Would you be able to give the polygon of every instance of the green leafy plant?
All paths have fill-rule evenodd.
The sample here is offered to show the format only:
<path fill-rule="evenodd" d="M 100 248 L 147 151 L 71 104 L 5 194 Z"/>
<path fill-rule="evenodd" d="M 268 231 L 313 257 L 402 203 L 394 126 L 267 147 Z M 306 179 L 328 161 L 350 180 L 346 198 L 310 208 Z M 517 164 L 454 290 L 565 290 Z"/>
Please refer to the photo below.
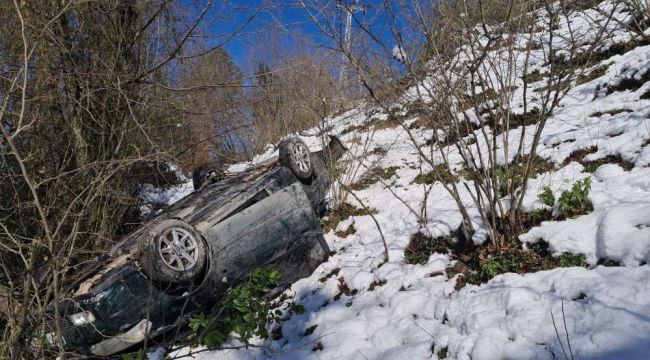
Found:
<path fill-rule="evenodd" d="M 508 272 L 519 272 L 527 261 L 528 254 L 521 252 L 503 252 L 499 253 L 496 253 L 490 256 L 481 266 L 481 276 L 484 280 L 488 280 L 496 276 L 496 275 Z"/>
<path fill-rule="evenodd" d="M 142 360 L 146 359 L 145 354 L 143 350 L 141 350 L 135 353 L 122 354 L 121 357 L 122 360 Z"/>
<path fill-rule="evenodd" d="M 280 274 L 277 270 L 262 268 L 254 271 L 248 281 L 228 291 L 218 306 L 219 310 L 215 317 L 201 313 L 190 319 L 189 326 L 193 333 L 191 342 L 196 345 L 203 345 L 212 349 L 219 348 L 228 338 L 231 332 L 235 332 L 245 344 L 255 335 L 265 338 L 268 336 L 266 325 L 269 318 L 269 303 L 261 298 L 279 283 Z"/>
<path fill-rule="evenodd" d="M 555 198 L 553 193 L 549 186 L 545 186 L 543 189 L 542 193 L 538 194 L 538 198 L 546 205 L 552 208 L 555 204 Z"/>
<path fill-rule="evenodd" d="M 509 185 L 511 182 L 513 190 L 519 188 L 523 183 L 523 179 L 521 175 L 517 171 L 516 167 L 509 167 L 507 171 L 506 171 L 505 167 L 500 166 L 495 169 L 496 171 L 497 180 L 499 185 L 499 195 L 503 197 L 508 195 L 509 190 Z"/>
<path fill-rule="evenodd" d="M 589 200 L 588 195 L 591 188 L 591 181 L 590 177 L 578 181 L 572 186 L 571 190 L 564 190 L 559 199 L 559 206 L 558 208 L 560 216 L 564 218 L 573 218 L 587 213 L 593 210 L 593 206 Z"/>
<path fill-rule="evenodd" d="M 563 253 L 558 257 L 557 262 L 560 267 L 586 267 L 587 265 L 586 259 L 585 255 L 581 254 Z"/>
<path fill-rule="evenodd" d="M 448 346 L 447 348 L 446 346 L 437 351 L 437 355 L 438 359 L 446 359 L 448 355 Z"/>
<path fill-rule="evenodd" d="M 546 221 L 552 219 L 552 215 L 550 210 L 546 209 L 535 209 L 530 215 L 530 227 L 539 225 L 541 222 Z"/>
<path fill-rule="evenodd" d="M 469 267 L 468 271 L 464 271 L 462 277 L 457 281 L 456 290 L 458 290 L 467 284 L 473 284 L 478 285 L 488 281 L 497 275 L 510 272 L 522 274 L 561 267 L 584 267 L 588 266 L 585 255 L 581 254 L 564 253 L 558 256 L 554 256 L 544 247 L 542 247 L 538 244 L 533 244 L 529 250 L 519 248 L 514 243 L 510 246 L 499 249 L 488 249 L 480 250 L 471 257 L 467 263 Z M 447 274 L 451 277 L 454 275 L 449 273 Z"/>

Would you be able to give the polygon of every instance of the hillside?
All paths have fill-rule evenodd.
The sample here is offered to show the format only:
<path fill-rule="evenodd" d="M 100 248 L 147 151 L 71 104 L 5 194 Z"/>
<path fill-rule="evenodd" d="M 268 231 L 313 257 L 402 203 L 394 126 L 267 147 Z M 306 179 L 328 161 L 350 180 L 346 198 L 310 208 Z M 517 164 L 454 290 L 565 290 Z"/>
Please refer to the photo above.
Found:
<path fill-rule="evenodd" d="M 444 131 L 423 126 L 417 113 L 410 110 L 417 101 L 430 101 L 421 88 L 440 80 L 434 75 L 407 91 L 390 109 L 398 109 L 399 122 L 381 109 L 368 103 L 326 120 L 326 132 L 339 135 L 351 150 L 341 165 L 341 182 L 355 193 L 344 200 L 357 209 L 334 209 L 325 220 L 327 243 L 336 253 L 308 278 L 297 282 L 288 290 L 280 321 L 269 325 L 273 338 L 256 340 L 254 348 L 196 353 L 195 359 L 441 359 L 646 359 L 650 349 L 650 120 L 650 46 L 627 28 L 633 16 L 606 0 L 593 8 L 587 8 L 559 20 L 551 38 L 542 32 L 531 39 L 541 39 L 539 48 L 529 52 L 528 67 L 516 62 L 508 112 L 522 116 L 525 107 L 540 101 L 535 90 L 548 87 L 546 54 L 549 41 L 558 49 L 571 34 L 580 34 L 584 40 L 582 50 L 594 54 L 594 63 L 577 70 L 578 76 L 547 119 L 535 153 L 543 161 L 529 183 L 521 206 L 527 213 L 541 215 L 519 237 L 521 251 L 501 260 L 489 257 L 482 264 L 492 264 L 494 268 L 466 269 L 474 261 L 457 253 L 447 238 L 458 235 L 464 218 L 443 184 L 429 175 L 432 167 L 421 159 L 416 144 L 427 150 L 434 134 L 445 137 Z M 488 236 L 468 190 L 474 187 L 458 148 L 450 141 L 443 152 L 430 151 L 435 164 L 442 164 L 444 153 L 451 167 L 446 182 L 455 182 L 477 230 L 470 241 L 485 248 Z M 528 154 L 537 124 L 518 124 L 500 132 L 486 126 L 482 115 L 466 109 L 475 126 L 472 132 L 495 131 L 497 142 L 517 148 L 523 138 L 524 153 Z M 587 184 L 588 209 L 570 216 L 557 216 L 563 192 L 572 190 L 575 184 Z M 587 40 L 599 32 L 592 24 L 600 22 L 609 33 L 595 48 Z M 320 141 L 318 128 L 302 137 L 316 149 Z M 364 207 L 370 208 L 388 247 L 389 262 L 384 263 L 384 246 L 375 222 Z M 528 43 L 532 34 L 513 34 L 513 43 Z M 490 279 L 471 279 L 472 270 L 490 273 Z M 460 63 L 471 60 L 471 49 L 460 49 Z M 418 224 L 417 213 L 421 211 L 424 198 L 426 224 Z M 271 148 L 252 162 L 259 162 L 276 155 Z M 554 204 L 545 204 L 539 193 L 553 194 Z M 501 165 L 514 160 L 514 154 L 498 156 Z M 473 148 L 477 155 L 487 149 L 479 140 Z M 546 263 L 535 267 L 526 262 L 533 258 Z M 605 22 L 603 14 L 612 12 L 615 21 Z M 240 164 L 230 168 L 234 172 L 252 164 Z M 485 255 L 476 249 L 473 256 Z M 531 258 L 517 256 L 532 253 Z"/>

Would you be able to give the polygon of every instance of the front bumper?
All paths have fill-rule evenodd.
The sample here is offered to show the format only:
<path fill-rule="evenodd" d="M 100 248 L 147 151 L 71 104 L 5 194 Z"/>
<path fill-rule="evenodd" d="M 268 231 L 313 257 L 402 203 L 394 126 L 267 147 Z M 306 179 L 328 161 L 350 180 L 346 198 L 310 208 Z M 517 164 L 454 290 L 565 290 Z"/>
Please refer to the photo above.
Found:
<path fill-rule="evenodd" d="M 153 324 L 144 318 L 125 333 L 108 338 L 94 345 L 90 346 L 90 351 L 93 355 L 100 356 L 108 356 L 122 351 L 145 340 Z"/>
<path fill-rule="evenodd" d="M 144 340 L 154 332 L 176 322 L 183 310 L 190 311 L 194 306 L 186 297 L 166 294 L 152 286 L 144 275 L 133 267 L 126 266 L 116 270 L 93 287 L 89 293 L 61 301 L 58 306 L 60 316 L 61 344 L 64 348 L 88 355 L 104 356 L 116 353 L 128 348 Z M 87 323 L 74 325 L 70 315 L 86 311 L 92 314 L 93 321 Z M 59 345 L 56 336 L 56 325 L 53 320 L 47 323 L 47 340 L 52 345 Z M 56 307 L 52 304 L 48 310 L 47 318 L 54 319 L 53 313 Z"/>

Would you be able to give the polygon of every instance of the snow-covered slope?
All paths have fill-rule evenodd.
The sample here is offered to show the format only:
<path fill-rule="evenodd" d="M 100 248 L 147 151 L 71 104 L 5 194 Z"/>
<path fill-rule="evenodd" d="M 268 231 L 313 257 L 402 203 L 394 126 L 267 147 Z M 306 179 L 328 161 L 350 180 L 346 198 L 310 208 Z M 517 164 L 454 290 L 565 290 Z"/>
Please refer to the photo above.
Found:
<path fill-rule="evenodd" d="M 367 168 L 396 168 L 390 178 L 355 192 L 367 206 L 374 208 L 388 246 L 390 262 L 383 264 L 383 243 L 371 216 L 351 216 L 325 235 L 335 254 L 308 278 L 299 281 L 287 291 L 293 303 L 304 307 L 304 313 L 293 312 L 286 305 L 282 321 L 269 326 L 282 328 L 279 339 L 260 339 L 249 349 L 198 352 L 195 359 L 434 359 L 441 357 L 467 359 L 650 359 L 650 240 L 650 45 L 633 47 L 584 70 L 589 79 L 572 87 L 547 122 L 537 154 L 555 165 L 553 170 L 540 174 L 530 183 L 523 205 L 529 211 L 543 206 L 537 195 L 547 185 L 557 196 L 578 180 L 590 176 L 593 183 L 589 197 L 595 209 L 591 213 L 564 221 L 547 221 L 519 237 L 523 243 L 548 242 L 550 252 L 584 254 L 590 268 L 562 268 L 521 275 L 511 273 L 500 275 L 482 285 L 467 285 L 456 291 L 458 275 L 452 276 L 445 271 L 455 263 L 449 254 L 434 253 L 424 265 L 408 265 L 403 258 L 411 236 L 421 228 L 411 209 L 419 209 L 426 189 L 412 180 L 423 171 L 412 141 L 402 126 L 381 126 L 387 115 L 364 105 L 328 120 L 329 132 L 340 135 L 351 150 L 343 180 L 348 183 L 361 179 Z M 455 203 L 440 184 L 434 184 L 427 205 L 426 229 L 434 236 L 448 235 L 460 226 L 462 218 Z M 603 12 L 586 10 L 560 20 L 557 33 L 572 31 L 587 36 Z M 631 41 L 633 35 L 621 25 L 630 19 L 628 13 L 615 11 L 618 21 L 607 23 L 612 35 L 604 41 L 605 49 Z M 510 105 L 513 113 L 521 113 L 524 93 L 516 89 Z M 430 140 L 433 129 L 412 129 L 418 145 Z M 527 71 L 545 72 L 543 48 L 531 54 L 540 58 Z M 601 159 L 606 163 L 587 173 L 584 163 Z M 460 171 L 462 158 L 451 147 L 449 156 Z M 605 259 L 621 263 L 617 268 L 595 265 Z M 521 127 L 510 130 L 509 141 L 518 142 Z M 586 150 L 581 164 L 570 157 L 578 150 Z M 604 1 L 598 7 L 608 14 L 615 2 Z M 253 162 L 259 162 L 275 155 L 272 147 Z M 479 218 L 467 194 L 463 192 L 472 215 Z M 410 89 L 405 95 L 404 107 L 417 89 Z M 318 137 L 304 137 L 312 145 L 318 147 Z M 230 169 L 236 171 L 251 164 L 240 164 Z M 539 101 L 529 89 L 530 102 Z M 354 233 L 342 235 L 352 225 Z M 406 119 L 407 126 L 418 119 Z M 534 133 L 530 125 L 526 137 Z M 363 165 L 353 163 L 361 157 Z"/>

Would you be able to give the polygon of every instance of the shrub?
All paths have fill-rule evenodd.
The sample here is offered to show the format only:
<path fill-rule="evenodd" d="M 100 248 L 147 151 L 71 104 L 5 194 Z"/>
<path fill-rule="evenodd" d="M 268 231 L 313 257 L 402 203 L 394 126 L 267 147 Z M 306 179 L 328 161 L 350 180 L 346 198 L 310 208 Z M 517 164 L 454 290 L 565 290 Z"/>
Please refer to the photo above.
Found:
<path fill-rule="evenodd" d="M 586 178 L 578 181 L 573 185 L 571 190 L 564 190 L 559 199 L 559 213 L 562 218 L 573 218 L 583 214 L 585 214 L 593 210 L 592 205 L 588 198 L 588 195 L 591 188 L 591 181 L 590 176 Z"/>
<path fill-rule="evenodd" d="M 550 207 L 553 207 L 555 203 L 555 198 L 553 193 L 549 186 L 545 186 L 543 189 L 542 193 L 539 194 L 538 197 L 544 204 Z"/>
<path fill-rule="evenodd" d="M 265 338 L 268 336 L 266 325 L 269 318 L 269 303 L 260 299 L 279 282 L 280 274 L 277 270 L 269 269 L 257 269 L 251 276 L 248 281 L 228 291 L 218 306 L 219 310 L 215 317 L 201 313 L 190 319 L 189 326 L 193 333 L 191 342 L 196 345 L 202 345 L 212 349 L 219 348 L 228 338 L 231 332 L 235 332 L 245 344 L 255 335 Z"/>

